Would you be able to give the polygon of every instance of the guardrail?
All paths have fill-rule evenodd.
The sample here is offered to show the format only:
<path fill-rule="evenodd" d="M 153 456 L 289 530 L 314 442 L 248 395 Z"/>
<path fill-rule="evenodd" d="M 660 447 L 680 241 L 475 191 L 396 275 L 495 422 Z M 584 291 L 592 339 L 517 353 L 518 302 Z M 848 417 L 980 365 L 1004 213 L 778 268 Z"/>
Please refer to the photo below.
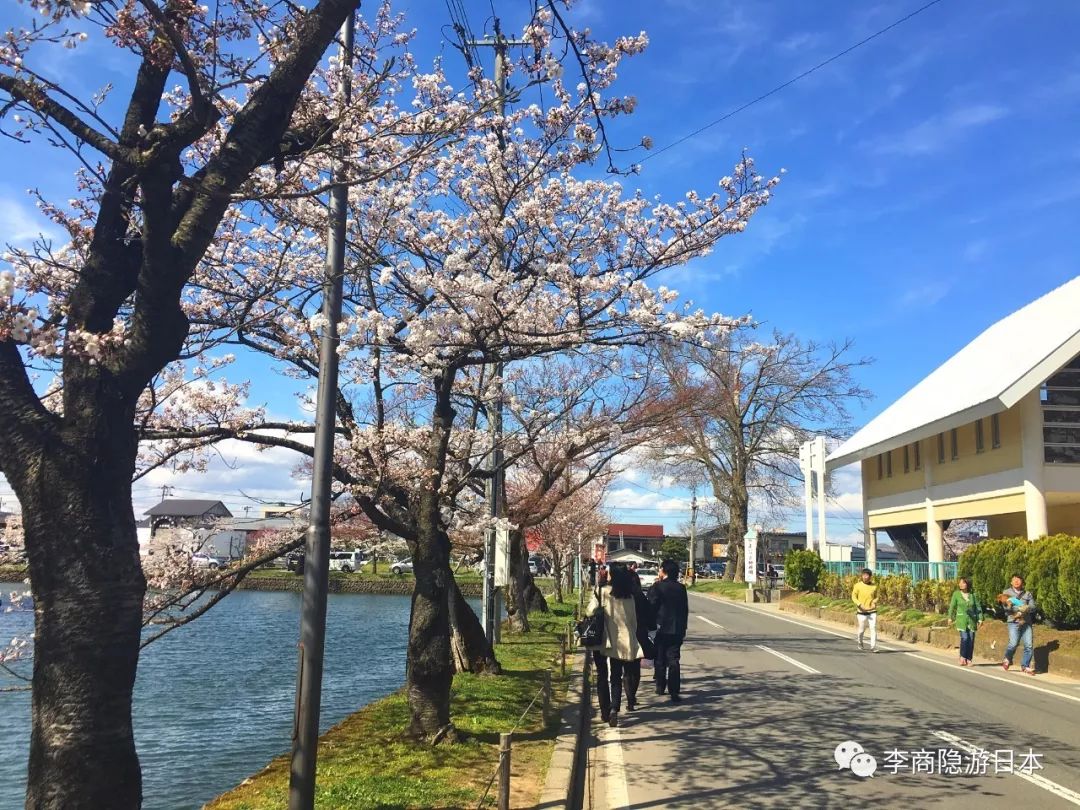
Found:
<path fill-rule="evenodd" d="M 958 575 L 958 562 L 892 561 L 883 561 L 877 563 L 873 571 L 879 576 L 906 576 L 913 582 L 928 580 L 942 580 L 955 579 Z M 867 566 L 862 562 L 848 562 L 826 561 L 825 566 L 830 573 L 842 575 L 857 575 Z"/>

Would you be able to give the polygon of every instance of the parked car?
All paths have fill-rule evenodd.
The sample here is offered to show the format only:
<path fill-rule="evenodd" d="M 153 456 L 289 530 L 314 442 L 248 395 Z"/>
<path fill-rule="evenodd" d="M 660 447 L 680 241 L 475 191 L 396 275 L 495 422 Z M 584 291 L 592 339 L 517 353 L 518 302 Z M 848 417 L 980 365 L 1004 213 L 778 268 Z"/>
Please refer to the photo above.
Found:
<path fill-rule="evenodd" d="M 531 554 L 528 561 L 530 574 L 534 576 L 550 576 L 552 568 L 550 561 L 546 558 L 537 554 Z"/>
<path fill-rule="evenodd" d="M 705 563 L 704 569 L 701 576 L 708 578 L 721 578 L 726 570 L 726 563 L 722 562 Z"/>
<path fill-rule="evenodd" d="M 303 549 L 297 549 L 285 555 L 285 566 L 287 570 L 298 574 L 302 574 L 304 570 L 305 552 Z"/>
<path fill-rule="evenodd" d="M 403 560 L 397 561 L 392 564 L 390 570 L 396 575 L 401 575 L 405 573 L 413 573 L 413 565 L 410 557 Z"/>
<path fill-rule="evenodd" d="M 656 582 L 659 572 L 657 567 L 647 566 L 637 568 L 637 573 L 643 589 L 651 587 Z"/>
<path fill-rule="evenodd" d="M 197 552 L 192 555 L 191 559 L 193 567 L 198 568 L 205 568 L 215 570 L 223 566 L 225 561 L 204 552 Z"/>
<path fill-rule="evenodd" d="M 333 571 L 338 571 L 349 573 L 360 570 L 365 561 L 365 553 L 357 549 L 350 551 L 330 551 L 329 569 Z"/>

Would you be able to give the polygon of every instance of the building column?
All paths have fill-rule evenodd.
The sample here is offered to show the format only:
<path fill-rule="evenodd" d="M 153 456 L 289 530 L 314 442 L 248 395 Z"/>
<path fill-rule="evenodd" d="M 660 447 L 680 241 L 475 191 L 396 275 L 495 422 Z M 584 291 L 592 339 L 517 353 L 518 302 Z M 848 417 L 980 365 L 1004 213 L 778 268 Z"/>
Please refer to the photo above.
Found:
<path fill-rule="evenodd" d="M 944 562 L 944 541 L 943 536 L 944 530 L 942 522 L 934 519 L 932 508 L 928 508 L 927 533 L 928 559 L 929 563 L 937 563 Z"/>
<path fill-rule="evenodd" d="M 1025 481 L 1024 491 L 1025 499 L 1026 534 L 1028 540 L 1033 540 L 1048 534 L 1048 523 L 1046 499 L 1044 492 L 1030 481 Z"/>
<path fill-rule="evenodd" d="M 868 515 L 866 515 L 864 506 L 864 539 L 865 567 L 869 568 L 873 571 L 876 571 L 877 559 L 877 543 L 876 530 L 870 528 L 870 523 Z"/>
<path fill-rule="evenodd" d="M 1043 417 L 1040 390 L 1036 389 L 1023 398 L 1020 408 L 1022 443 L 1022 457 L 1025 481 L 1024 482 L 1026 533 L 1028 539 L 1032 540 L 1048 534 L 1047 511 L 1043 477 L 1045 463 L 1044 450 Z"/>

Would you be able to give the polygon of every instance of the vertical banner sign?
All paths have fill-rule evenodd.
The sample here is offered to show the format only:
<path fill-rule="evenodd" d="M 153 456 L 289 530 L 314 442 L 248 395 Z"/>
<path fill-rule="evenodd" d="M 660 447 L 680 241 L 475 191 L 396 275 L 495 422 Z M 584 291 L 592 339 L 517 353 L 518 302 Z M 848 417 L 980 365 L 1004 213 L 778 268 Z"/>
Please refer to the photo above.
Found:
<path fill-rule="evenodd" d="M 494 584 L 497 588 L 509 585 L 509 533 L 506 528 L 500 527 L 496 529 L 495 567 L 494 580 Z"/>
<path fill-rule="evenodd" d="M 758 532 L 755 530 L 750 530 L 744 536 L 744 578 L 746 582 L 753 583 L 757 581 L 757 560 Z"/>

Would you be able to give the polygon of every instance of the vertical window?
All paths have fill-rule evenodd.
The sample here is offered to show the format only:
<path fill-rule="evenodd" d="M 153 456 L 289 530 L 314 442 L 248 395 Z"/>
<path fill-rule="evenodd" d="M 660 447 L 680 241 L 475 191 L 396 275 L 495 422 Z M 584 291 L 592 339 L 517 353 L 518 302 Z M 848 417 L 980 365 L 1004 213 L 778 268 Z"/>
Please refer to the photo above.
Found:
<path fill-rule="evenodd" d="M 885 457 L 886 477 L 891 478 L 892 476 L 892 461 L 891 450 L 886 452 Z"/>
<path fill-rule="evenodd" d="M 956 460 L 959 458 L 958 441 L 958 430 L 954 427 L 950 432 L 950 442 L 951 460 Z"/>
<path fill-rule="evenodd" d="M 984 435 L 983 421 L 981 418 L 975 421 L 975 440 L 976 452 L 979 453 L 983 452 L 985 448 Z"/>
<path fill-rule="evenodd" d="M 877 457 L 877 477 L 880 481 L 883 477 L 883 456 L 879 454 Z"/>
<path fill-rule="evenodd" d="M 915 442 L 913 446 L 914 452 L 914 468 L 916 471 L 920 470 L 922 466 L 921 457 L 921 442 Z"/>
<path fill-rule="evenodd" d="M 1000 422 L 998 413 L 991 416 L 991 445 L 994 449 L 999 448 L 1001 443 L 1000 434 Z"/>
<path fill-rule="evenodd" d="M 909 446 L 905 445 L 903 449 L 903 469 L 905 474 L 910 473 L 910 455 Z"/>
<path fill-rule="evenodd" d="M 940 464 L 945 462 L 945 442 L 943 433 L 939 433 L 937 437 L 938 457 L 938 463 Z"/>

